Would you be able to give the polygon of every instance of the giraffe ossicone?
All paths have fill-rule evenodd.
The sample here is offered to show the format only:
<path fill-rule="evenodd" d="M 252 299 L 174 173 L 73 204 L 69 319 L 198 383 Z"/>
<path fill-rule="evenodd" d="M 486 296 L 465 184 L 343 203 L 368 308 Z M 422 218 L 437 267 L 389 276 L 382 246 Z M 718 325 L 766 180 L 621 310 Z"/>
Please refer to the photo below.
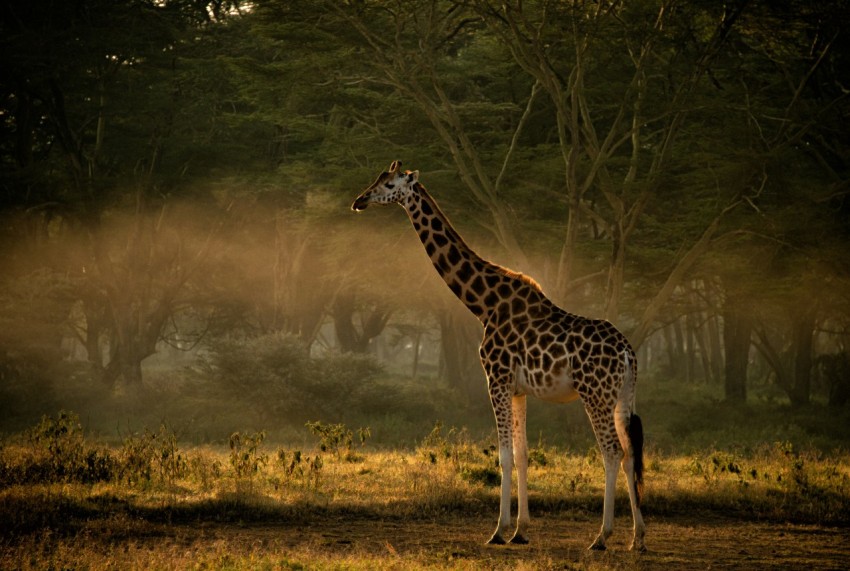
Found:
<path fill-rule="evenodd" d="M 453 293 L 482 322 L 484 333 L 479 353 L 487 378 L 489 394 L 496 420 L 501 471 L 500 513 L 497 528 L 487 543 L 504 544 L 511 524 L 511 481 L 514 466 L 517 473 L 518 510 L 516 528 L 510 543 L 527 544 L 529 520 L 527 478 L 526 395 L 564 404 L 580 398 L 590 421 L 604 461 L 605 485 L 602 529 L 589 548 L 604 549 L 613 528 L 614 498 L 619 464 L 625 473 L 634 525 L 631 549 L 644 551 L 645 528 L 640 509 L 643 466 L 643 425 L 634 410 L 637 365 L 635 354 L 627 339 L 610 322 L 574 315 L 560 308 L 547 298 L 534 280 L 481 258 L 465 243 L 422 184 L 417 171 L 402 171 L 400 161 L 395 161 L 352 203 L 352 210 L 362 211 L 371 204 L 399 204 L 405 209 L 433 265 Z"/>

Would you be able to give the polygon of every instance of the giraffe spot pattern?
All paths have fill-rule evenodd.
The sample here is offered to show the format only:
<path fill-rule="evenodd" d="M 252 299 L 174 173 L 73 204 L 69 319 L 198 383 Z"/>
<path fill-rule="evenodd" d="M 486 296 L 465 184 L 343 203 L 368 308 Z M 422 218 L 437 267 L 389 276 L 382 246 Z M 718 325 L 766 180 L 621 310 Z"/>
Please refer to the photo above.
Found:
<path fill-rule="evenodd" d="M 627 340 L 608 322 L 573 315 L 555 306 L 528 277 L 500 268 L 479 258 L 468 248 L 424 190 L 421 186 L 421 192 L 406 202 L 409 215 L 429 257 L 452 291 L 485 325 L 485 334 L 478 352 L 487 377 L 490 397 L 497 420 L 499 443 L 510 442 L 512 425 L 518 420 L 512 416 L 511 401 L 514 395 L 530 394 L 544 398 L 565 394 L 563 387 L 566 382 L 583 402 L 601 450 L 606 454 L 622 453 L 613 418 L 613 412 L 628 372 L 623 359 L 627 356 L 634 371 L 635 356 Z"/>

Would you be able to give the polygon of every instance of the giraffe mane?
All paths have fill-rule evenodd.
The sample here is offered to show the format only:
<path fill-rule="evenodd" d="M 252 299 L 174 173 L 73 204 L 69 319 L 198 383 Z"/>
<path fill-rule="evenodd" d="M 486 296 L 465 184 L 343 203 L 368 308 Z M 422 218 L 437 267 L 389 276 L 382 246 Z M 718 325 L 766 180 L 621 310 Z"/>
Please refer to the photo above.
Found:
<path fill-rule="evenodd" d="M 542 289 L 539 283 L 531 277 L 520 272 L 515 271 L 501 266 L 497 266 L 497 271 L 503 275 L 511 279 L 516 279 L 527 285 L 531 286 L 535 290 L 540 293 L 542 293 Z"/>
<path fill-rule="evenodd" d="M 510 279 L 515 279 L 529 286 L 539 293 L 543 293 L 542 289 L 539 283 L 529 276 L 491 262 L 490 263 L 495 271 Z M 448 218 L 421 182 L 417 181 L 413 188 L 423 195 L 428 198 L 437 212 L 443 219 L 448 220 Z M 455 232 L 455 240 L 471 251 L 472 250 L 462 237 Z"/>

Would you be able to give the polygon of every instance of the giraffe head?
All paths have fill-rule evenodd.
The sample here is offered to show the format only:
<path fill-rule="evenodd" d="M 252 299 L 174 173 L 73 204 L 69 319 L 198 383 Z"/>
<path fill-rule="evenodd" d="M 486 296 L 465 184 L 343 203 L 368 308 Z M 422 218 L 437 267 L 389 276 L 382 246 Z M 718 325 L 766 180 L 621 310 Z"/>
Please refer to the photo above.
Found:
<path fill-rule="evenodd" d="M 363 210 L 370 204 L 388 204 L 400 202 L 413 191 L 414 186 L 418 181 L 418 171 L 401 171 L 401 161 L 394 161 L 386 172 L 382 173 L 373 183 L 359 195 L 352 205 L 352 210 L 357 211 Z"/>

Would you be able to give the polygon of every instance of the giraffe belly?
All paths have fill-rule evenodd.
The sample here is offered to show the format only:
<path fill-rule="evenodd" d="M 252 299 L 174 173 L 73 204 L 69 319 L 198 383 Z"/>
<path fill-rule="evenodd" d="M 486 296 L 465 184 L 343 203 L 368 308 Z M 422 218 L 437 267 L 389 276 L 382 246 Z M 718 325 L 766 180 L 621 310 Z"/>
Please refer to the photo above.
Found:
<path fill-rule="evenodd" d="M 567 403 L 576 400 L 580 396 L 576 390 L 574 380 L 565 372 L 557 373 L 538 371 L 529 371 L 521 367 L 516 373 L 518 394 L 527 394 L 548 402 Z"/>

